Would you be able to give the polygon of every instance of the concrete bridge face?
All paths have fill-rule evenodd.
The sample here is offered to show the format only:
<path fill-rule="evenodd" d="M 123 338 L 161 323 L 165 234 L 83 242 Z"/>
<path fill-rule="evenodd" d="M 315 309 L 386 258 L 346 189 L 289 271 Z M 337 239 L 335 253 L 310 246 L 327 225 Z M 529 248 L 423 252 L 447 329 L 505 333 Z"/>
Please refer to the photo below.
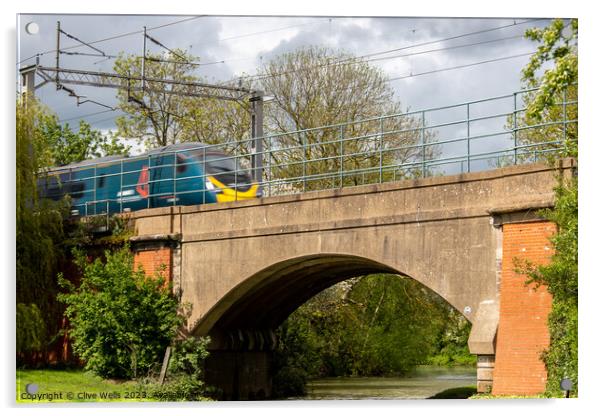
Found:
<path fill-rule="evenodd" d="M 558 170 L 545 165 L 514 166 L 490 171 L 266 198 L 251 201 L 188 207 L 160 208 L 133 213 L 136 235 L 132 240 L 138 255 L 171 252 L 169 268 L 174 288 L 193 307 L 187 330 L 194 335 L 212 335 L 214 350 L 227 354 L 220 364 L 233 363 L 232 351 L 268 351 L 274 342 L 273 331 L 292 312 L 311 297 L 332 284 L 351 277 L 380 272 L 407 275 L 439 294 L 474 324 L 468 346 L 479 356 L 482 390 L 491 387 L 492 371 L 500 309 L 500 283 L 503 259 L 502 249 L 504 224 L 542 222 L 535 214 L 537 209 L 552 206 L 557 173 L 571 174 L 572 160 L 563 160 Z M 253 362 L 266 364 L 264 357 Z"/>

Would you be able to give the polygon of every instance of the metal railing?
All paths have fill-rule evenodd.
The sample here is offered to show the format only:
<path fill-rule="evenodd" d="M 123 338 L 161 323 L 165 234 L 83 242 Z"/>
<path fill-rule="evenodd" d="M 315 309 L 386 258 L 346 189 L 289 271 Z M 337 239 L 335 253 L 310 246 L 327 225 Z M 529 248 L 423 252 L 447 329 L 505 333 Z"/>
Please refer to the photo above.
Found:
<path fill-rule="evenodd" d="M 250 164 L 254 156 L 263 159 L 262 180 L 259 184 L 264 196 L 288 194 L 431 176 L 477 171 L 514 164 L 529 163 L 560 154 L 568 135 L 577 134 L 577 100 L 567 100 L 566 93 L 556 107 L 560 108 L 555 119 L 525 126 L 522 116 L 526 108 L 518 106 L 519 99 L 537 89 L 529 89 L 497 97 L 325 126 L 271 134 L 263 136 L 263 151 L 258 153 L 252 148 L 255 138 L 236 141 L 228 156 L 213 158 L 213 162 L 228 161 L 235 166 L 234 182 L 228 184 L 234 192 L 234 200 L 239 199 L 241 182 L 246 178 L 255 176 Z M 145 208 L 178 204 L 186 195 L 198 194 L 197 203 L 206 203 L 208 194 L 204 187 L 210 175 L 205 168 L 207 153 L 228 148 L 223 143 L 156 154 L 132 157 L 71 169 L 61 183 L 82 182 L 90 185 L 78 195 L 86 202 L 72 204 L 83 216 L 127 211 L 133 198 L 144 199 Z M 99 179 L 105 181 L 118 180 L 119 192 L 116 197 L 99 195 Z M 179 177 L 178 167 L 203 163 L 202 175 Z M 180 190 L 183 181 L 197 181 L 203 188 Z M 185 162 L 179 157 L 197 151 L 201 159 Z M 89 176 L 73 179 L 73 171 L 88 171 Z M 173 173 L 164 178 L 156 178 L 157 169 Z M 113 165 L 113 172 L 98 174 L 99 170 Z M 140 167 L 128 170 L 126 165 L 136 165 Z M 156 159 L 161 155 L 163 162 L 158 165 Z M 140 191 L 141 186 L 146 187 L 146 194 Z"/>

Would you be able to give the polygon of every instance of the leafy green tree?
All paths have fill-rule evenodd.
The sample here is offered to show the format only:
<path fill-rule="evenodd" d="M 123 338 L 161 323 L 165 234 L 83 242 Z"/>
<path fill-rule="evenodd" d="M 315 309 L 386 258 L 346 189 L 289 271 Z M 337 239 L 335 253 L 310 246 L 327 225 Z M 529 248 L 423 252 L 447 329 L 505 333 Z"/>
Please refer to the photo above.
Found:
<path fill-rule="evenodd" d="M 541 119 L 549 109 L 555 105 L 557 96 L 578 81 L 578 58 L 577 53 L 578 23 L 577 19 L 571 19 L 567 28 L 561 19 L 556 19 L 546 28 L 532 28 L 527 30 L 525 34 L 526 38 L 540 43 L 537 51 L 531 58 L 529 63 L 523 70 L 523 79 L 531 86 L 539 86 L 540 89 L 529 104 L 527 110 L 527 116 Z M 545 70 L 542 76 L 538 76 L 538 72 L 550 61 L 553 61 L 553 68 Z"/>
<path fill-rule="evenodd" d="M 133 270 L 133 257 L 127 246 L 113 253 L 105 251 L 106 263 L 98 259 L 89 263 L 83 253 L 76 254 L 76 264 L 81 268 L 83 276 L 80 285 L 76 286 L 62 277 L 60 281 L 66 292 L 59 294 L 58 298 L 67 305 L 65 316 L 69 319 L 71 327 L 69 331 L 74 351 L 85 363 L 85 368 L 105 378 L 134 378 L 147 373 L 162 357 L 166 347 L 170 344 L 183 320 L 178 314 L 178 303 L 161 276 L 147 277 L 141 269 Z"/>
<path fill-rule="evenodd" d="M 17 102 L 16 111 L 16 256 L 17 353 L 45 352 L 50 342 L 57 332 L 61 313 L 55 302 L 55 297 L 58 290 L 56 275 L 62 256 L 62 244 L 64 233 L 62 220 L 67 208 L 64 203 L 38 199 L 37 176 L 40 169 L 46 166 L 44 159 L 40 154 L 40 143 L 44 143 L 45 137 L 41 126 L 49 112 L 31 98 L 25 107 L 22 101 Z M 40 315 L 47 321 L 47 325 L 40 324 Z M 22 355 L 20 359 L 27 358 Z"/>
<path fill-rule="evenodd" d="M 533 28 L 526 31 L 526 38 L 540 43 L 537 53 L 532 56 L 529 63 L 522 71 L 523 79 L 527 88 L 538 88 L 535 90 L 520 94 L 525 108 L 508 118 L 508 128 L 515 130 L 517 144 L 523 148 L 518 151 L 518 159 L 523 162 L 534 162 L 541 159 L 551 161 L 555 160 L 559 153 L 565 156 L 572 156 L 576 151 L 578 124 L 578 90 L 577 86 L 578 72 L 577 44 L 578 26 L 576 19 L 566 24 L 558 18 L 545 28 Z M 553 67 L 549 67 L 553 60 Z"/>
<path fill-rule="evenodd" d="M 578 393 L 578 185 L 577 174 L 569 179 L 560 174 L 556 193 L 555 208 L 543 212 L 544 217 L 557 224 L 558 232 L 551 240 L 555 250 L 550 264 L 543 266 L 535 266 L 529 263 L 519 265 L 519 270 L 531 276 L 529 282 L 543 283 L 552 296 L 552 310 L 548 319 L 548 326 L 550 333 L 550 346 L 542 355 L 548 371 L 547 394 L 558 397 L 562 395 L 559 384 L 561 379 L 567 377 L 571 379 L 576 393 Z M 523 79 L 531 85 L 541 84 L 541 88 L 528 104 L 527 116 L 541 120 L 554 111 L 556 99 L 565 93 L 576 96 L 576 90 L 574 86 L 578 80 L 578 66 L 577 45 L 578 27 L 577 20 L 573 19 L 566 28 L 562 20 L 555 20 L 547 28 L 527 30 L 527 37 L 542 44 L 523 72 Z M 565 138 L 562 155 L 578 158 L 578 140 L 576 124 L 574 130 Z M 538 76 L 537 71 L 552 60 L 554 67 L 545 70 L 542 76 Z M 560 131 L 551 137 L 561 138 Z M 575 105 L 574 114 L 576 119 L 577 110 Z"/>
<path fill-rule="evenodd" d="M 52 114 L 45 114 L 41 117 L 40 128 L 41 139 L 36 143 L 37 151 L 40 156 L 43 167 L 60 166 L 79 161 L 110 155 L 127 155 L 130 147 L 120 142 L 117 136 L 113 134 L 103 135 L 99 130 L 95 130 L 85 121 L 81 120 L 77 131 L 72 130 L 69 124 L 61 125 L 56 115 Z"/>

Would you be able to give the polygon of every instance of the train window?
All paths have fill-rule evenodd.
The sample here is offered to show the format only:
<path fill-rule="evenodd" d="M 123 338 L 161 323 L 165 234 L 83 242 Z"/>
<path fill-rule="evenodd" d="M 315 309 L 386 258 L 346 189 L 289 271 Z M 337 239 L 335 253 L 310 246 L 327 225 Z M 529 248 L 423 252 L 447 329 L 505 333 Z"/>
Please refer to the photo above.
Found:
<path fill-rule="evenodd" d="M 100 188 L 104 187 L 105 180 L 105 176 L 103 175 L 102 174 L 99 178 L 98 176 L 97 187 Z"/>
<path fill-rule="evenodd" d="M 186 171 L 188 167 L 187 162 L 188 164 L 191 160 L 185 156 L 181 155 L 177 155 L 177 173 L 182 173 Z"/>
<path fill-rule="evenodd" d="M 207 164 L 209 173 L 214 173 L 234 171 L 237 170 L 235 158 L 225 155 L 215 154 L 207 155 Z"/>
<path fill-rule="evenodd" d="M 83 182 L 75 182 L 69 185 L 69 193 L 73 199 L 79 199 L 83 197 L 85 186 Z"/>

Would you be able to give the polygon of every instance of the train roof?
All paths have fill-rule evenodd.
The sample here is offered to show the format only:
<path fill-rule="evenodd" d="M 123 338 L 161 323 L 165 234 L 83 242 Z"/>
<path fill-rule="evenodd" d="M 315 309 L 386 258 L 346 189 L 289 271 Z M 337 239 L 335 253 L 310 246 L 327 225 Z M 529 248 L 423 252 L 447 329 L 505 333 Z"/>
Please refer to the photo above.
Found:
<path fill-rule="evenodd" d="M 113 161 L 123 160 L 132 158 L 133 159 L 169 152 L 173 152 L 211 147 L 213 152 L 217 152 L 221 153 L 221 151 L 211 145 L 201 142 L 185 142 L 183 143 L 171 144 L 169 145 L 153 149 L 139 155 L 131 156 L 115 155 L 86 160 L 61 166 L 53 167 L 49 169 L 49 172 L 57 172 L 77 168 L 79 168 L 101 164 Z"/>
<path fill-rule="evenodd" d="M 203 148 L 213 146 L 202 142 L 186 142 L 182 143 L 172 144 L 154 149 L 152 149 L 145 153 L 137 156 L 141 156 L 157 154 L 168 152 L 173 152 L 177 151 L 195 149 L 199 148 Z"/>

